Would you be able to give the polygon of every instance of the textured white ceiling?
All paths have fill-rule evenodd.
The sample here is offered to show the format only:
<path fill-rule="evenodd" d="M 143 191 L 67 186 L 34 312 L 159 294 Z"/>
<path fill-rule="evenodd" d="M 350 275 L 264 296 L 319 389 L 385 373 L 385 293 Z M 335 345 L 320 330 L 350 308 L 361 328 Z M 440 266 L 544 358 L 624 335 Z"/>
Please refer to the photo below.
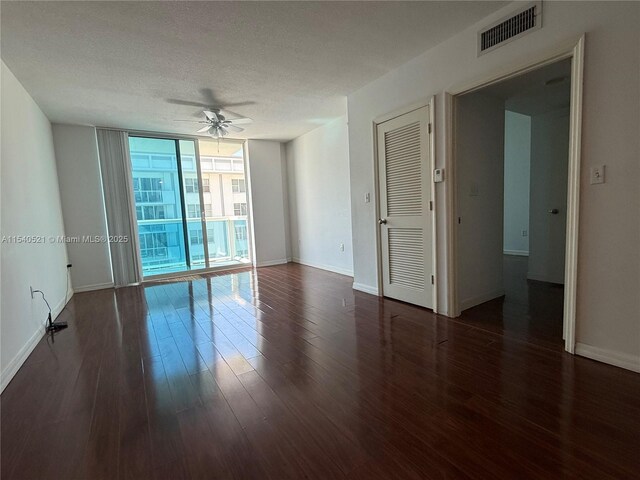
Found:
<path fill-rule="evenodd" d="M 170 99 L 209 104 L 213 101 L 255 121 L 239 138 L 291 139 L 345 113 L 346 95 L 419 54 L 503 6 L 503 2 L 95 2 L 1 2 L 1 55 L 5 62 L 52 121 L 167 132 L 193 133 L 199 125 L 174 120 L 194 118 L 202 108 L 171 103 Z"/>

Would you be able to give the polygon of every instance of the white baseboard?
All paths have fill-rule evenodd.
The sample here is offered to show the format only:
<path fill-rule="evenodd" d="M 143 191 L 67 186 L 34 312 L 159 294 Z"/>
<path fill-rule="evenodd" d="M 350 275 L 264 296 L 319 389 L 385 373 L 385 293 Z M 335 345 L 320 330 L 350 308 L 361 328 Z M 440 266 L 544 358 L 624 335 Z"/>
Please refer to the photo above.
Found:
<path fill-rule="evenodd" d="M 112 288 L 114 287 L 114 283 L 112 282 L 108 282 L 106 283 L 96 284 L 77 287 L 74 287 L 73 290 L 76 293 L 87 292 L 97 290 Z"/>
<path fill-rule="evenodd" d="M 465 299 L 460 302 L 460 310 L 462 311 L 502 296 L 504 295 L 504 290 L 501 289 L 489 292 Z"/>
<path fill-rule="evenodd" d="M 255 266 L 258 267 L 262 267 L 279 265 L 288 263 L 288 261 L 285 257 L 284 259 L 272 260 L 268 261 L 256 262 Z"/>
<path fill-rule="evenodd" d="M 316 268 L 329 271 L 335 273 L 348 276 L 353 277 L 353 271 L 351 270 L 324 264 L 320 264 L 312 262 L 305 261 L 298 258 L 293 258 L 292 261 L 299 264 Z"/>
<path fill-rule="evenodd" d="M 352 288 L 355 290 L 374 295 L 379 296 L 379 291 L 377 287 L 370 286 L 365 284 L 354 282 Z"/>
<path fill-rule="evenodd" d="M 508 250 L 506 249 L 502 251 L 504 255 L 523 256 L 529 256 L 529 251 L 517 250 Z"/>
<path fill-rule="evenodd" d="M 618 352 L 581 343 L 576 343 L 575 350 L 575 354 L 598 361 L 626 369 L 640 373 L 640 356 L 635 356 L 630 354 Z"/>
<path fill-rule="evenodd" d="M 2 392 L 12 379 L 34 349 L 44 335 L 44 323 L 43 326 L 38 328 L 27 342 L 7 365 L 1 374 L 0 385 L 0 392 Z"/>
<path fill-rule="evenodd" d="M 43 323 L 37 328 L 29 339 L 16 355 L 8 363 L 0 375 L 0 393 L 5 389 L 15 375 L 39 342 L 45 334 L 44 328 L 47 322 L 46 318 Z M 52 309 L 52 319 L 55 320 L 66 305 L 65 300 L 70 300 L 73 295 L 73 291 L 71 295 L 68 299 L 64 298 Z"/>

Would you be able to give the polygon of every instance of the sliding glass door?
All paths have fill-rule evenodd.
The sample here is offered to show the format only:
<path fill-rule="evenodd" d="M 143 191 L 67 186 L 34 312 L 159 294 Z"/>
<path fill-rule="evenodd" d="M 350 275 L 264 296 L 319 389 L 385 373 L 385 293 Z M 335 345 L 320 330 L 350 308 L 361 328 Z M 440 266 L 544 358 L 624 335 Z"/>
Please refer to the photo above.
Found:
<path fill-rule="evenodd" d="M 129 140 L 136 217 L 138 227 L 141 263 L 144 277 L 170 274 L 219 266 L 250 263 L 248 207 L 242 143 L 224 142 L 186 139 L 146 137 L 130 135 Z"/>
<path fill-rule="evenodd" d="M 245 178 L 243 147 L 241 143 L 227 141 L 223 143 L 213 140 L 199 140 L 199 146 L 203 187 L 203 194 L 208 255 L 211 266 L 250 263 L 249 252 L 247 183 Z"/>
<path fill-rule="evenodd" d="M 186 252 L 184 215 L 181 199 L 181 184 L 177 161 L 178 155 L 176 141 L 169 139 L 134 137 L 130 135 L 129 140 L 135 208 L 139 237 L 140 255 L 144 276 L 181 271 L 188 269 Z"/>
<path fill-rule="evenodd" d="M 200 176 L 198 170 L 198 164 L 195 141 L 191 140 L 179 140 L 178 143 L 180 151 L 180 164 L 182 175 L 182 190 L 185 208 L 186 225 L 187 233 L 187 247 L 190 269 L 207 268 L 206 255 L 206 246 L 203 241 L 203 225 Z"/>

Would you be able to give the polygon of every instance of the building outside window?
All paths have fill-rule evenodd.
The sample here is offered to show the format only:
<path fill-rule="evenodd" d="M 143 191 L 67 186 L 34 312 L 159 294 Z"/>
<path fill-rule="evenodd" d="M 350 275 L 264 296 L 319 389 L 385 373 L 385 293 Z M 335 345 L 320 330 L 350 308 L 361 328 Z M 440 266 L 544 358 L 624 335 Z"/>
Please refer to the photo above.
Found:
<path fill-rule="evenodd" d="M 210 179 L 208 178 L 203 178 L 202 180 L 203 192 L 210 192 Z"/>
<path fill-rule="evenodd" d="M 179 245 L 178 235 L 174 232 L 170 232 L 164 231 L 164 225 L 141 225 L 139 235 L 141 257 L 146 262 L 157 263 L 161 263 L 170 257 L 170 250 Z"/>
<path fill-rule="evenodd" d="M 245 203 L 234 203 L 234 215 L 237 216 L 246 216 L 247 214 L 247 204 Z"/>
<path fill-rule="evenodd" d="M 193 245 L 202 245 L 203 243 L 203 234 L 202 230 L 193 230 L 189 232 L 190 240 L 190 244 Z"/>
<path fill-rule="evenodd" d="M 213 216 L 213 212 L 212 205 L 208 203 L 206 203 L 205 206 L 205 216 L 206 218 L 210 218 Z"/>
<path fill-rule="evenodd" d="M 133 186 L 136 203 L 147 203 L 162 202 L 162 185 L 163 183 L 162 178 L 134 177 L 133 180 Z"/>
<path fill-rule="evenodd" d="M 200 217 L 199 206 L 196 204 L 187 204 L 187 218 L 198 218 Z"/>
<path fill-rule="evenodd" d="M 232 192 L 235 193 L 245 193 L 246 191 L 245 179 L 232 179 Z"/>
<path fill-rule="evenodd" d="M 246 220 L 234 220 L 233 223 L 235 238 L 235 251 L 237 256 L 247 258 L 248 256 L 247 224 Z"/>
<path fill-rule="evenodd" d="M 184 180 L 185 188 L 185 192 L 188 193 L 198 193 L 199 191 L 198 186 L 198 182 L 196 178 L 185 178 Z"/>
<path fill-rule="evenodd" d="M 236 240 L 246 240 L 247 238 L 247 230 L 246 225 L 235 225 L 235 230 Z"/>
<path fill-rule="evenodd" d="M 136 207 L 136 214 L 138 220 L 157 220 L 161 219 L 170 218 L 170 215 L 167 215 L 167 208 L 170 206 L 160 205 L 143 205 Z"/>

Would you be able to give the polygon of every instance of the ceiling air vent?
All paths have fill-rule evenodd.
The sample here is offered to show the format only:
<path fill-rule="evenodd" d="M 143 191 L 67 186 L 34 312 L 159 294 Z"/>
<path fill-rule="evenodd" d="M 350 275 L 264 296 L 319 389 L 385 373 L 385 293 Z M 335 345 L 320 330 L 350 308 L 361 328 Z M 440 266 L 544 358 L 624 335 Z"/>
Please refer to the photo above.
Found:
<path fill-rule="evenodd" d="M 542 2 L 538 1 L 530 4 L 507 17 L 501 19 L 478 32 L 478 56 L 482 55 L 511 41 L 542 26 Z"/>

